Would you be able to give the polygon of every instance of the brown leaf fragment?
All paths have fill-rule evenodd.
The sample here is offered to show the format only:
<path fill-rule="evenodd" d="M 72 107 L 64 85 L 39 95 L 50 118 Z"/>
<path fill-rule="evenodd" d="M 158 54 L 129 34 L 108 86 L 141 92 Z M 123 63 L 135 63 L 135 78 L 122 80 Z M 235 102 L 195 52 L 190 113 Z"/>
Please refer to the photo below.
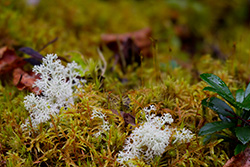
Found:
<path fill-rule="evenodd" d="M 125 122 L 125 123 L 130 124 L 134 126 L 136 125 L 135 122 L 135 117 L 128 113 L 123 112 L 123 114 L 122 115 Z"/>
<path fill-rule="evenodd" d="M 1 48 L 0 51 L 0 75 L 5 74 L 18 67 L 22 67 L 26 62 L 21 58 L 16 55 L 15 51 L 7 48 Z"/>
<path fill-rule="evenodd" d="M 106 45 L 114 54 L 114 66 L 118 64 L 118 62 L 120 66 L 123 73 L 126 73 L 127 66 L 132 64 L 136 62 L 138 66 L 141 64 L 141 55 L 148 57 L 151 57 L 151 39 L 150 41 L 151 34 L 151 30 L 150 28 L 146 28 L 137 31 L 123 34 L 103 34 L 101 37 L 102 44 Z"/>
<path fill-rule="evenodd" d="M 250 148 L 247 148 L 245 151 L 235 156 L 234 156 L 229 160 L 227 162 L 223 167 L 250 167 Z"/>
<path fill-rule="evenodd" d="M 151 57 L 152 55 L 150 47 L 151 47 L 151 42 L 150 38 L 152 34 L 152 30 L 149 28 L 145 28 L 137 31 L 121 34 L 103 34 L 101 35 L 101 39 L 102 43 L 106 45 L 108 48 L 116 53 L 120 52 L 119 51 L 119 48 L 118 43 L 125 43 L 129 38 L 133 40 L 135 44 L 140 50 L 142 54 L 146 57 Z"/>
<path fill-rule="evenodd" d="M 16 85 L 19 90 L 22 90 L 26 88 L 32 92 L 38 94 L 42 93 L 40 92 L 38 87 L 33 87 L 34 82 L 38 79 L 39 79 L 39 76 L 32 72 L 29 74 L 21 69 L 22 68 L 16 68 L 13 72 L 13 84 Z"/>
<path fill-rule="evenodd" d="M 141 63 L 140 50 L 135 44 L 131 38 L 128 38 L 126 42 L 122 44 L 122 48 L 120 52 L 119 53 L 115 53 L 115 64 L 117 64 L 117 61 L 121 66 L 121 70 L 122 68 L 123 73 L 126 73 L 126 67 L 129 65 L 134 64 L 132 63 L 137 62 L 139 66 Z"/>
<path fill-rule="evenodd" d="M 7 46 L 3 46 L 5 47 L 1 47 L 0 50 L 0 60 L 2 58 L 3 54 L 8 48 Z"/>
<path fill-rule="evenodd" d="M 125 127 L 126 126 L 129 124 L 133 125 L 133 126 L 137 125 L 135 123 L 135 117 L 128 113 L 123 112 L 125 111 L 120 111 L 120 114 L 117 110 L 111 109 L 112 113 L 113 113 L 123 118 L 125 123 Z"/>

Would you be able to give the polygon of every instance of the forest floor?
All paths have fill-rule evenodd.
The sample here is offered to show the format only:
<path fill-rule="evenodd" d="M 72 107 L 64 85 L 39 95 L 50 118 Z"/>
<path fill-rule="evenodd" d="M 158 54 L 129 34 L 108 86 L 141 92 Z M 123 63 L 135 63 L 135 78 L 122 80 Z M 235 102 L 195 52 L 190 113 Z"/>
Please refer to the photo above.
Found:
<path fill-rule="evenodd" d="M 0 2 L 0 151 L 0 166 L 149 166 L 222 166 L 232 157 L 248 147 L 250 136 L 240 138 L 238 132 L 229 128 L 213 130 L 213 134 L 202 135 L 202 126 L 217 121 L 223 121 L 223 117 L 216 115 L 221 112 L 204 103 L 203 99 L 215 97 L 226 100 L 226 104 L 237 114 L 248 110 L 248 84 L 250 80 L 250 50 L 249 46 L 250 34 L 250 3 L 246 1 L 219 1 L 209 0 L 197 1 L 189 0 L 183 1 L 165 0 L 147 1 L 134 0 L 124 1 L 102 0 L 74 0 L 66 2 L 61 0 L 47 1 L 4 0 Z M 232 93 L 233 103 L 222 95 L 226 90 L 210 91 L 202 90 L 211 83 L 200 76 L 205 73 L 218 76 L 218 85 L 224 82 Z M 46 64 L 45 59 L 52 60 L 47 67 L 52 71 L 50 74 L 37 70 Z M 241 126 L 248 118 L 236 117 Z M 246 89 L 244 100 L 239 100 L 239 95 Z M 57 59 L 49 59 L 48 54 L 58 55 Z M 38 86 L 39 79 L 45 86 Z M 51 83 L 55 77 L 58 83 Z M 55 65 L 57 60 L 61 60 L 59 64 Z M 72 73 L 76 69 L 77 76 Z"/>

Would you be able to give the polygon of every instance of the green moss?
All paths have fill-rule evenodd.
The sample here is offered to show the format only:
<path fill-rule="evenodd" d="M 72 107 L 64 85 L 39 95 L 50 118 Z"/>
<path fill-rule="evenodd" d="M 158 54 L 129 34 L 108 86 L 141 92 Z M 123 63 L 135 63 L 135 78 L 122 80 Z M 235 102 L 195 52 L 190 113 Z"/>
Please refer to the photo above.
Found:
<path fill-rule="evenodd" d="M 112 109 L 119 112 L 123 111 L 134 116 L 136 124 L 145 119 L 141 109 L 151 104 L 155 104 L 158 110 L 156 114 L 171 113 L 175 121 L 173 125 L 180 127 L 186 127 L 196 134 L 195 139 L 188 144 L 176 145 L 169 145 L 163 155 L 154 159 L 151 166 L 223 166 L 233 153 L 223 141 L 219 140 L 202 145 L 203 138 L 197 136 L 199 130 L 204 123 L 212 122 L 218 119 L 212 111 L 201 106 L 201 100 L 207 97 L 213 97 L 213 93 L 202 91 L 206 84 L 200 81 L 199 74 L 204 73 L 212 73 L 217 75 L 229 86 L 233 93 L 239 88 L 243 88 L 248 84 L 250 75 L 248 39 L 249 29 L 246 25 L 249 23 L 246 13 L 248 7 L 246 2 L 231 1 L 214 3 L 210 0 L 199 2 L 189 0 L 181 3 L 173 1 L 109 1 L 97 0 L 87 1 L 75 0 L 67 2 L 59 0 L 50 1 L 46 0 L 40 2 L 37 6 L 27 5 L 25 0 L 20 1 L 6 0 L 0 2 L 1 9 L 0 22 L 0 46 L 6 45 L 15 49 L 18 55 L 23 56 L 17 49 L 22 46 L 30 47 L 38 51 L 48 42 L 58 37 L 57 41 L 39 52 L 44 55 L 48 53 L 56 53 L 70 61 L 75 60 L 85 71 L 81 74 L 87 78 L 88 82 L 77 95 L 78 99 L 75 105 L 66 111 L 62 110 L 58 117 L 52 117 L 50 122 L 39 125 L 38 130 L 31 128 L 26 131 L 21 130 L 21 125 L 28 117 L 28 113 L 25 109 L 23 101 L 28 92 L 24 90 L 20 91 L 14 86 L 10 78 L 0 85 L 0 165 L 11 166 L 119 166 L 116 160 L 118 154 L 123 148 L 124 142 L 133 129 L 133 126 L 125 126 L 125 122 L 122 117 L 112 113 Z M 104 79 L 100 79 L 104 63 L 99 56 L 97 50 L 100 44 L 100 34 L 105 33 L 122 33 L 134 31 L 146 27 L 151 27 L 154 39 L 158 40 L 154 49 L 153 58 L 142 57 L 142 63 L 137 69 L 135 63 L 128 67 L 125 75 L 118 65 L 114 65 L 113 53 L 104 47 L 102 52 L 107 64 Z M 90 117 L 93 107 L 99 107 L 107 116 L 107 120 L 111 126 L 110 130 L 97 137 L 93 135 L 101 129 L 102 121 L 97 119 L 93 121 Z M 195 48 L 195 53 L 191 54 L 183 49 L 185 33 L 189 34 L 190 38 L 186 47 Z M 209 46 L 219 45 L 218 52 L 226 55 L 224 60 L 220 60 Z M 133 162 L 142 166 L 146 166 L 145 162 L 139 160 Z M 12 76 L 11 72 L 5 75 Z M 24 69 L 30 69 L 27 65 Z"/>

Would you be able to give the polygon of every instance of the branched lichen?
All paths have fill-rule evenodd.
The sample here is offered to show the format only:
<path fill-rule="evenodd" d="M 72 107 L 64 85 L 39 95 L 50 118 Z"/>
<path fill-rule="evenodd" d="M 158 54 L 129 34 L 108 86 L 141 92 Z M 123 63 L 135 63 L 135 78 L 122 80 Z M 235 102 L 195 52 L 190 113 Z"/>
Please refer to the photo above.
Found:
<path fill-rule="evenodd" d="M 48 54 L 43 60 L 43 64 L 34 66 L 33 71 L 38 75 L 40 75 L 40 79 L 36 80 L 33 87 L 38 87 L 42 94 L 43 95 L 36 95 L 32 93 L 26 96 L 24 101 L 25 107 L 30 113 L 31 122 L 33 127 L 36 127 L 40 123 L 48 121 L 52 115 L 58 114 L 61 108 L 67 108 L 74 103 L 73 93 L 77 92 L 75 88 L 80 86 L 80 80 L 76 77 L 80 74 L 76 71 L 81 68 L 74 62 L 68 63 L 66 67 L 62 65 L 60 60 L 58 60 L 56 54 Z M 28 118 L 25 123 L 21 125 L 25 129 L 29 123 Z"/>
<path fill-rule="evenodd" d="M 91 119 L 98 118 L 102 120 L 102 125 L 100 126 L 101 128 L 98 132 L 94 134 L 96 137 L 100 136 L 101 134 L 102 133 L 110 130 L 110 126 L 108 121 L 107 120 L 107 116 L 100 110 L 102 109 L 95 108 L 92 110 L 92 114 Z"/>
<path fill-rule="evenodd" d="M 129 160 L 137 159 L 135 158 L 142 159 L 149 164 L 156 156 L 161 156 L 171 141 L 172 136 L 175 140 L 173 143 L 177 141 L 183 142 L 189 142 L 193 138 L 193 134 L 189 130 L 185 129 L 178 131 L 177 129 L 165 124 L 170 124 L 174 121 L 169 113 L 165 113 L 160 117 L 153 114 L 150 115 L 150 110 L 157 110 L 153 104 L 148 107 L 143 109 L 146 114 L 146 122 L 142 123 L 141 126 L 135 128 L 130 136 L 126 139 L 124 149 L 119 153 L 117 161 L 121 164 L 126 164 L 126 163 L 130 166 L 134 166 Z"/>

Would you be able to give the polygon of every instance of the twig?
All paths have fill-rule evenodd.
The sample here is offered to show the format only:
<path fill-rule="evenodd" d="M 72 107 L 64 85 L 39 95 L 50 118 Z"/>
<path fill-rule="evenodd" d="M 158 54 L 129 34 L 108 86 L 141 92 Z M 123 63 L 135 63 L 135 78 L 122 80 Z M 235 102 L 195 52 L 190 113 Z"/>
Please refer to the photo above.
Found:
<path fill-rule="evenodd" d="M 239 119 L 245 123 L 250 126 L 250 123 L 244 119 L 233 112 L 227 109 L 224 110 L 230 113 L 236 117 L 238 119 Z"/>
<path fill-rule="evenodd" d="M 56 38 L 51 41 L 50 41 L 40 49 L 37 51 L 39 52 L 46 48 L 47 46 L 57 41 L 58 37 L 56 37 Z"/>

